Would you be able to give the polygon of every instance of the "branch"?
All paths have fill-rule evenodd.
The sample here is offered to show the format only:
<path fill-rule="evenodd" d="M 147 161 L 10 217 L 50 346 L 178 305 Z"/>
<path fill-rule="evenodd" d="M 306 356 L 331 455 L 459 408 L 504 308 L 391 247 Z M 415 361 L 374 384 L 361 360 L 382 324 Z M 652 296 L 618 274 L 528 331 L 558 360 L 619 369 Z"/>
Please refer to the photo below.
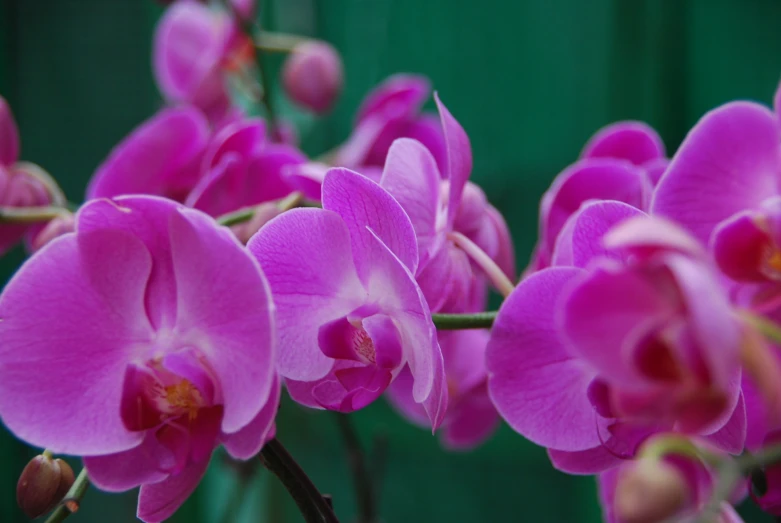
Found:
<path fill-rule="evenodd" d="M 302 515 L 307 523 L 338 523 L 338 519 L 329 505 L 303 470 L 279 441 L 275 438 L 265 444 L 262 449 L 260 455 L 261 460 L 265 467 L 278 477 L 296 503 Z"/>
<path fill-rule="evenodd" d="M 497 315 L 497 311 L 490 311 L 481 313 L 467 314 L 433 314 L 432 317 L 435 327 L 440 330 L 480 329 L 485 328 L 491 328 Z"/>

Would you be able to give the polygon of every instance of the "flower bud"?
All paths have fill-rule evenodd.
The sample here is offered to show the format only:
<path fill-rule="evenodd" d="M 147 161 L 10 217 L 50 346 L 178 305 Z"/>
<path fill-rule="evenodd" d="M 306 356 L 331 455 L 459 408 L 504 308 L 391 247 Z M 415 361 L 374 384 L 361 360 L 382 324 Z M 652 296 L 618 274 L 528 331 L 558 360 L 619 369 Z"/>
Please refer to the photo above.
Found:
<path fill-rule="evenodd" d="M 341 59 L 337 51 L 328 43 L 321 41 L 308 41 L 296 46 L 285 62 L 283 68 L 283 85 L 288 96 L 296 103 L 317 113 L 323 113 L 330 107 L 342 89 L 343 79 L 343 69 Z"/>
<path fill-rule="evenodd" d="M 67 463 L 60 459 L 53 460 L 50 455 L 44 454 L 34 457 L 22 471 L 17 486 L 17 503 L 24 513 L 30 518 L 35 518 L 52 510 L 64 497 L 75 481 L 73 470 Z"/>
<path fill-rule="evenodd" d="M 615 511 L 618 521 L 625 523 L 650 523 L 664 520 L 674 515 L 684 508 L 689 498 L 689 487 L 683 474 L 672 464 L 657 460 L 644 459 L 625 470 L 619 477 L 615 495 Z"/>
<path fill-rule="evenodd" d="M 39 233 L 35 235 L 30 245 L 31 252 L 35 252 L 39 250 L 54 239 L 64 234 L 75 231 L 75 217 L 71 212 L 57 217 L 48 222 Z"/>

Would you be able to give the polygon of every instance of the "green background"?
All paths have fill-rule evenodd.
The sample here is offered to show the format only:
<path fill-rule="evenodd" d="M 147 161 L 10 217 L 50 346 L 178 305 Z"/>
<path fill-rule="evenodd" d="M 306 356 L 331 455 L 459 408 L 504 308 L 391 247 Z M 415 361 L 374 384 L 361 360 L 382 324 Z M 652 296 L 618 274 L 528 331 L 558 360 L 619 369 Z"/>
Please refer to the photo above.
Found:
<path fill-rule="evenodd" d="M 643 119 L 658 129 L 672 152 L 692 124 L 708 109 L 736 97 L 770 102 L 781 71 L 781 1 L 772 0 L 277 0 L 264 3 L 265 26 L 326 38 L 342 52 L 346 69 L 346 89 L 329 117 L 316 121 L 281 102 L 280 110 L 301 124 L 306 151 L 315 155 L 337 144 L 349 134 L 352 116 L 364 93 L 390 73 L 402 71 L 425 73 L 472 139 L 475 164 L 473 179 L 483 186 L 492 202 L 504 212 L 517 243 L 519 265 L 524 265 L 535 238 L 538 199 L 555 174 L 575 159 L 586 140 L 598 128 L 617 119 Z M 114 144 L 162 105 L 150 71 L 151 34 L 162 9 L 149 0 L 4 0 L 0 5 L 0 93 L 10 101 L 21 131 L 23 159 L 39 163 L 60 181 L 70 200 L 81 201 L 86 181 Z M 384 522 L 599 521 L 599 513 L 593 479 L 566 476 L 551 469 L 544 452 L 504 427 L 486 444 L 472 453 L 446 453 L 434 437 L 401 421 L 382 401 L 353 416 L 367 447 L 376 438 L 387 440 L 381 511 Z M 279 416 L 279 435 L 322 490 L 332 494 L 337 512 L 346 523 L 355 517 L 353 493 L 343 451 L 331 414 L 307 411 L 286 401 Z M 217 522 L 236 484 L 234 471 L 217 458 L 205 481 L 172 521 Z M 260 471 L 240 514 L 241 521 L 300 521 L 278 484 Z M 5 432 L 0 432 L 0 522 L 25 521 L 14 506 L 16 478 L 32 452 Z M 103 495 L 92 489 L 74 522 L 134 521 L 134 495 Z M 24 255 L 15 251 L 4 260 L 2 278 L 8 277 Z M 754 510 L 746 519 L 764 521 Z"/>

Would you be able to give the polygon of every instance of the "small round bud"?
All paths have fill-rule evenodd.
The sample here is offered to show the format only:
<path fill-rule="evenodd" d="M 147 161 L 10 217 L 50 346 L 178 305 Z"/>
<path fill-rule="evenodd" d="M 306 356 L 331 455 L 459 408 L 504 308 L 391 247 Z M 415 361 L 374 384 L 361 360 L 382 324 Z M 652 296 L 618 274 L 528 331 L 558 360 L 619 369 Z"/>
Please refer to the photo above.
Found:
<path fill-rule="evenodd" d="M 657 460 L 645 459 L 637 462 L 621 473 L 619 477 L 615 495 L 615 512 L 617 519 L 623 523 L 650 523 L 664 520 L 674 515 L 684 508 L 689 498 L 689 487 L 683 474 L 672 464 Z"/>
<path fill-rule="evenodd" d="M 321 41 L 308 41 L 296 46 L 286 60 L 283 67 L 283 85 L 288 96 L 296 103 L 317 113 L 323 113 L 331 106 L 342 89 L 343 79 L 343 69 L 341 59 L 337 51 L 328 43 Z"/>
<path fill-rule="evenodd" d="M 69 465 L 60 459 L 53 460 L 50 455 L 44 453 L 33 458 L 22 471 L 17 486 L 17 503 L 24 513 L 30 518 L 35 518 L 52 510 L 63 498 L 75 481 L 73 470 Z"/>

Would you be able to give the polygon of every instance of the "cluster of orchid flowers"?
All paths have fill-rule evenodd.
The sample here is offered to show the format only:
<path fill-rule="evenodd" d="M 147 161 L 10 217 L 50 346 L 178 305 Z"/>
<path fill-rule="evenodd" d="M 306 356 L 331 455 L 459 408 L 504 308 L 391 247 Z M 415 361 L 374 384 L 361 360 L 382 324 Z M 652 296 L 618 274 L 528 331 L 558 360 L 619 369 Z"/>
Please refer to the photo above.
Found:
<path fill-rule="evenodd" d="M 502 418 L 518 433 L 547 450 L 554 467 L 567 473 L 598 475 L 605 520 L 628 523 L 666 520 L 741 521 L 731 506 L 750 494 L 767 512 L 781 516 L 781 389 L 778 347 L 781 343 L 781 114 L 755 103 L 734 101 L 702 117 L 670 160 L 655 130 L 639 122 L 620 122 L 599 131 L 586 145 L 579 160 L 559 174 L 541 201 L 539 241 L 529 266 L 516 284 L 514 251 L 506 223 L 471 181 L 472 156 L 468 135 L 435 94 L 439 116 L 420 112 L 431 91 L 424 77 L 394 75 L 369 94 L 359 109 L 352 134 L 341 146 L 315 160 L 297 148 L 295 132 L 267 108 L 265 119 L 250 117 L 234 102 L 236 83 L 266 103 L 260 54 L 273 45 L 291 45 L 281 78 L 288 97 L 316 114 L 327 110 L 341 89 L 342 67 L 337 52 L 324 42 L 257 31 L 253 2 L 235 0 L 211 7 L 191 0 L 179 0 L 166 9 L 155 34 L 153 70 L 168 105 L 126 137 L 97 170 L 87 189 L 86 202 L 73 212 L 54 180 L 36 165 L 20 162 L 18 134 L 8 106 L 0 98 L 0 248 L 7 250 L 23 239 L 32 253 L 0 294 L 0 417 L 14 435 L 47 451 L 24 469 L 17 494 L 25 512 L 34 517 L 59 506 L 52 517 L 63 518 L 75 509 L 87 481 L 108 492 L 140 487 L 137 517 L 149 523 L 168 519 L 196 488 L 218 445 L 239 461 L 258 456 L 272 470 L 290 458 L 276 440 L 274 422 L 283 386 L 296 403 L 349 414 L 384 396 L 404 418 L 437 432 L 446 449 L 471 449 L 488 439 Z M 302 483 L 313 507 L 301 509 L 308 521 L 337 521 L 331 509 L 301 474 L 286 484 Z M 51 453 L 81 456 L 85 467 L 78 477 Z M 485 313 L 491 287 L 506 298 L 497 313 Z"/>

